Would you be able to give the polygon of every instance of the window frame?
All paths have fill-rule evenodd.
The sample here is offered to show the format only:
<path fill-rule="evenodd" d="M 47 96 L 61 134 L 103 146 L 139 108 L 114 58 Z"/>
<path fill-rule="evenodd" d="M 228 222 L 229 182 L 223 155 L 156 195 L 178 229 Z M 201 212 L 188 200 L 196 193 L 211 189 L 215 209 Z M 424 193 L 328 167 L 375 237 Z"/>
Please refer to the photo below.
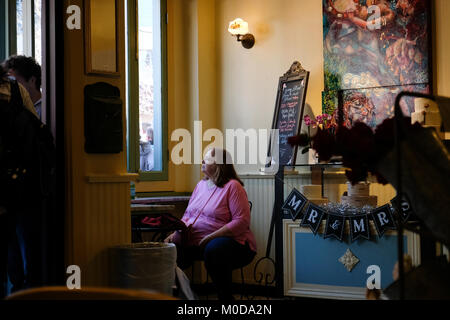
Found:
<path fill-rule="evenodd" d="M 0 61 L 1 61 L 5 60 L 8 54 L 8 37 L 8 19 L 9 21 L 8 12 L 8 6 L 6 1 L 2 1 L 4 2 L 0 2 Z"/>
<path fill-rule="evenodd" d="M 4 23 L 0 23 L 0 60 L 4 60 L 13 55 L 18 54 L 17 31 L 17 9 L 16 0 L 4 0 L 0 5 L 0 14 L 3 18 Z M 26 50 L 24 46 L 24 55 L 35 57 L 35 33 L 34 0 L 26 0 L 24 4 L 23 18 L 26 23 L 24 24 L 23 37 L 24 41 L 27 41 Z"/>
<path fill-rule="evenodd" d="M 128 86 L 128 95 L 127 122 L 128 126 L 127 139 L 127 147 L 128 171 L 132 173 L 139 173 L 139 181 L 168 181 L 169 168 L 168 129 L 168 117 L 167 58 L 167 0 L 160 0 L 161 41 L 161 100 L 162 156 L 162 170 L 153 172 L 141 172 L 140 167 L 139 134 L 139 69 L 138 52 L 139 48 L 138 39 L 138 0 L 127 0 L 127 22 L 128 38 L 127 42 L 128 52 L 128 72 L 127 76 Z"/>
<path fill-rule="evenodd" d="M 11 55 L 16 54 L 17 48 L 17 31 L 16 25 L 17 21 L 16 16 L 16 0 L 4 0 L 0 5 L 0 13 L 2 16 L 3 24 L 0 19 L 1 26 L 0 30 L 1 34 L 0 39 L 1 42 L 0 47 L 0 57 L 2 61 L 6 59 Z"/>

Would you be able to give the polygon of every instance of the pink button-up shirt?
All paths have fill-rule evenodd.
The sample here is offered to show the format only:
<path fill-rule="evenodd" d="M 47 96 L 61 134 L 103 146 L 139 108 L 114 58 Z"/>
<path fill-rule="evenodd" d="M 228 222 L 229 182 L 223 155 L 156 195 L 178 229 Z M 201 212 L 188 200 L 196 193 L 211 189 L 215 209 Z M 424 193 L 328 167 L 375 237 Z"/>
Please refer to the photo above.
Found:
<path fill-rule="evenodd" d="M 250 209 L 246 191 L 237 180 L 231 180 L 222 188 L 212 185 L 206 180 L 201 180 L 195 188 L 190 199 L 188 206 L 182 219 L 187 226 L 193 223 L 203 207 L 204 209 L 192 228 L 192 235 L 191 242 L 187 245 L 198 245 L 201 240 L 206 236 L 226 225 L 231 232 L 234 240 L 243 245 L 248 242 L 250 249 L 256 252 L 256 242 L 253 234 L 250 229 Z"/>

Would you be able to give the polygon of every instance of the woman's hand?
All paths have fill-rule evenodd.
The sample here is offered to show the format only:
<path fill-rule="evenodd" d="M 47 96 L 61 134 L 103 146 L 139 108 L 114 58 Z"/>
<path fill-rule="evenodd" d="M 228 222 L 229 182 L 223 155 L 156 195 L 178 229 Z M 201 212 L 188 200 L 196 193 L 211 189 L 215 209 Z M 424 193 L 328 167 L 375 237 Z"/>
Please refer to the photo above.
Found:
<path fill-rule="evenodd" d="M 206 236 L 200 241 L 199 245 L 202 249 L 203 248 L 207 245 L 207 243 L 213 239 L 211 236 L 211 234 Z"/>
<path fill-rule="evenodd" d="M 216 238 L 223 237 L 233 237 L 233 235 L 229 228 L 228 229 L 227 225 L 224 225 L 224 226 L 212 233 L 206 236 L 200 241 L 199 246 L 202 248 L 204 248 L 207 244 L 210 241 Z"/>
<path fill-rule="evenodd" d="M 164 241 L 164 243 L 171 243 L 173 242 L 173 238 L 175 233 L 173 233 L 169 235 Z"/>

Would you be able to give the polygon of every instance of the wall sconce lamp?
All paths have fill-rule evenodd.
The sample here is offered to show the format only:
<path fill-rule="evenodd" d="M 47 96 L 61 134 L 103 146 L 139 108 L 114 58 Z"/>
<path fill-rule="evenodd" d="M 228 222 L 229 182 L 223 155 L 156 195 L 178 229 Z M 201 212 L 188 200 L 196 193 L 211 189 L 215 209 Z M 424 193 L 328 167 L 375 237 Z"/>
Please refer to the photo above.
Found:
<path fill-rule="evenodd" d="M 231 34 L 231 35 L 236 36 L 237 40 L 241 42 L 243 47 L 247 49 L 249 49 L 253 47 L 255 43 L 255 39 L 253 35 L 248 33 L 248 23 L 243 20 L 239 18 L 238 18 L 231 22 L 230 22 L 228 30 Z"/>

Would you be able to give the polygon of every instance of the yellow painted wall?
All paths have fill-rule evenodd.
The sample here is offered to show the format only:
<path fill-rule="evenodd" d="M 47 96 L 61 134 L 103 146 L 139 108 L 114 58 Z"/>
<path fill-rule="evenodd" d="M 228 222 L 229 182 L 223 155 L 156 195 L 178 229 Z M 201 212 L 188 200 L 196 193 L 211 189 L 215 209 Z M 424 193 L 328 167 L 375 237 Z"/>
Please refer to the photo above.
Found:
<path fill-rule="evenodd" d="M 118 154 L 96 155 L 84 153 L 84 87 L 95 82 L 103 81 L 118 87 L 121 93 L 121 98 L 125 102 L 125 55 L 124 1 L 118 1 L 118 47 L 119 77 L 111 77 L 86 75 L 84 65 L 84 23 L 81 30 L 64 30 L 64 98 L 65 120 L 66 176 L 67 185 L 66 208 L 66 263 L 80 266 L 82 274 L 82 285 L 103 285 L 107 283 L 107 264 L 106 249 L 111 246 L 131 242 L 129 179 L 126 172 L 126 138 L 124 133 L 123 141 L 125 152 Z M 83 9 L 83 0 L 65 0 L 64 7 L 71 5 L 77 5 Z M 99 179 L 90 183 L 88 179 L 92 180 L 98 177 L 107 177 Z M 125 116 L 122 122 L 126 129 Z M 125 103 L 122 111 L 125 115 Z"/>
<path fill-rule="evenodd" d="M 194 146 L 194 121 L 202 121 L 202 133 L 211 128 L 217 128 L 218 109 L 216 105 L 216 66 L 215 11 L 215 0 L 168 0 L 168 12 L 169 16 L 168 33 L 168 85 L 169 149 L 170 153 L 178 141 L 171 142 L 171 135 L 174 130 L 181 128 L 187 129 L 192 134 L 192 143 Z M 169 191 L 183 192 L 192 190 L 201 177 L 200 165 L 175 165 L 170 161 L 169 166 L 169 181 L 137 182 L 136 187 L 136 192 Z M 197 135 L 199 145 L 205 147 L 210 143 L 202 143 L 202 134 Z M 197 155 L 197 161 L 203 157 L 200 149 Z M 193 146 L 191 152 L 193 163 L 195 159 L 194 154 L 195 150 Z"/>
<path fill-rule="evenodd" d="M 435 18 L 436 24 L 435 24 L 434 47 L 434 79 L 436 84 L 435 89 L 436 94 L 450 97 L 450 23 L 450 1 L 446 0 L 435 0 Z"/>

